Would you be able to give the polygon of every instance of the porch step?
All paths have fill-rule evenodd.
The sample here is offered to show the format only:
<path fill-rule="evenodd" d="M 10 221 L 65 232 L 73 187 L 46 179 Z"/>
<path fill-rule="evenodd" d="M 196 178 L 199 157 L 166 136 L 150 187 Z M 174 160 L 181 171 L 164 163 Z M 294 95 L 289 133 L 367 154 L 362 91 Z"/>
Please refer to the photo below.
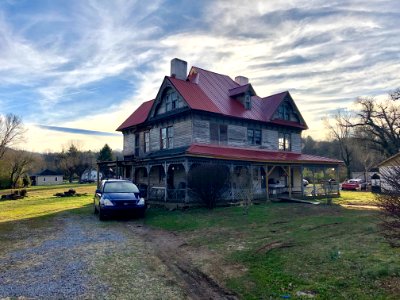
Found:
<path fill-rule="evenodd" d="M 286 197 L 279 197 L 278 199 L 281 201 L 289 202 L 302 203 L 308 204 L 319 205 L 320 203 L 319 201 L 315 201 L 305 200 L 298 199 Z"/>

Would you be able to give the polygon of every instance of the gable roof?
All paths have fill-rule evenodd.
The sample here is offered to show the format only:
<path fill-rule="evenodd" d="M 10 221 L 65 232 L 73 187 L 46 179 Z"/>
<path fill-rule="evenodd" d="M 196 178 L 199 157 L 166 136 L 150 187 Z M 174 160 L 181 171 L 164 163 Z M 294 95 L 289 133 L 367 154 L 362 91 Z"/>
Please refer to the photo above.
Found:
<path fill-rule="evenodd" d="M 192 67 L 186 80 L 182 80 L 172 77 L 165 76 L 162 86 L 164 86 L 165 81 L 169 81 L 186 102 L 191 109 L 215 113 L 226 116 L 251 120 L 295 127 L 302 129 L 308 128 L 303 118 L 299 115 L 301 123 L 281 120 L 273 120 L 272 118 L 280 103 L 289 98 L 297 111 L 298 110 L 291 97 L 288 91 L 283 92 L 263 98 L 256 96 L 252 96 L 252 100 L 251 109 L 246 109 L 243 104 L 236 100 L 233 96 L 243 93 L 249 90 L 255 93 L 251 85 L 252 84 L 240 85 L 228 76 L 209 71 L 196 67 Z M 118 131 L 137 125 L 145 121 L 148 117 L 154 103 L 154 100 L 143 103 L 124 123 L 118 127 Z"/>
<path fill-rule="evenodd" d="M 140 105 L 122 124 L 115 130 L 119 131 L 137 125 L 144 122 L 147 118 L 150 111 L 154 102 L 154 99 L 145 102 Z"/>
<path fill-rule="evenodd" d="M 232 160 L 265 162 L 274 163 L 313 164 L 319 164 L 342 165 L 343 161 L 312 155 L 291 152 L 275 151 L 263 149 L 251 149 L 218 145 L 200 144 L 193 144 L 187 149 L 186 154 L 190 156 Z"/>
<path fill-rule="evenodd" d="M 246 93 L 248 91 L 250 91 L 252 95 L 256 95 L 256 94 L 251 84 L 246 84 L 244 85 L 230 89 L 229 92 L 229 96 L 232 97 Z"/>
<path fill-rule="evenodd" d="M 35 175 L 38 176 L 50 176 L 61 175 L 61 173 L 58 173 L 54 171 L 47 169 L 44 170 L 39 173 Z"/>
<path fill-rule="evenodd" d="M 388 158 L 381 162 L 377 165 L 378 167 L 389 166 L 396 166 L 400 165 L 400 152 Z"/>

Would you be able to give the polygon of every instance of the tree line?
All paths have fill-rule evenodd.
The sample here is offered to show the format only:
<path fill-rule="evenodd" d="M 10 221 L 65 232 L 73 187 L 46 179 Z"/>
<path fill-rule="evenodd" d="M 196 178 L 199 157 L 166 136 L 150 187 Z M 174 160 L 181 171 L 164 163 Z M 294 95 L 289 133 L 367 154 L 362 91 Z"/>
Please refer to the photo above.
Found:
<path fill-rule="evenodd" d="M 114 153 L 107 143 L 98 152 L 88 151 L 83 151 L 77 142 L 70 142 L 61 152 L 37 153 L 16 149 L 15 146 L 23 141 L 26 130 L 23 125 L 21 118 L 13 114 L 9 114 L 5 116 L 0 116 L 0 188 L 14 188 L 26 186 L 31 184 L 29 175 L 34 175 L 46 169 L 52 170 L 64 175 L 64 178 L 70 182 L 80 179 L 82 175 L 86 170 L 96 168 L 96 163 L 100 161 L 112 161 L 116 157 L 120 156 L 120 153 Z"/>

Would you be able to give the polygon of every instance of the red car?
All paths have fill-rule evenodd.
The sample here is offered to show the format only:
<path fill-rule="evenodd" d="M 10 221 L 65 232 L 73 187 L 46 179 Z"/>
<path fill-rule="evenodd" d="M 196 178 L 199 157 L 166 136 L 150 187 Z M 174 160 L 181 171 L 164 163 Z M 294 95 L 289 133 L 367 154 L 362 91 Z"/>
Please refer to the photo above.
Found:
<path fill-rule="evenodd" d="M 342 184 L 342 190 L 365 190 L 366 188 L 366 183 L 364 180 L 360 179 L 351 179 L 343 183 Z"/>

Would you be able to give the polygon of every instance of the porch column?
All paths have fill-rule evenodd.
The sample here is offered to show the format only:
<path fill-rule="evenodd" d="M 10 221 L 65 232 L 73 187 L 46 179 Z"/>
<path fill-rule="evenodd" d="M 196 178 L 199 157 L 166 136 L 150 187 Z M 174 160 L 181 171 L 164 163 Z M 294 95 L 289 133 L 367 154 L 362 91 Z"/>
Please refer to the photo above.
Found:
<path fill-rule="evenodd" d="M 268 170 L 268 165 L 266 165 L 266 171 L 265 169 L 266 177 L 266 187 L 267 197 L 267 201 L 269 201 L 269 184 L 268 184 L 270 173 L 271 175 L 275 168 L 275 166 L 272 166 L 271 170 Z"/>
<path fill-rule="evenodd" d="M 234 168 L 233 164 L 230 164 L 230 181 L 231 197 L 232 202 L 235 199 L 233 185 L 234 172 Z"/>
<path fill-rule="evenodd" d="M 301 197 L 303 200 L 304 194 L 304 183 L 303 185 L 304 176 L 303 178 L 304 174 L 303 175 L 304 171 L 304 167 L 302 164 L 300 169 L 301 175 Z"/>
<path fill-rule="evenodd" d="M 316 192 L 315 177 L 315 167 L 312 167 L 313 184 L 313 192 L 314 196 L 313 194 L 314 200 L 316 197 Z"/>
<path fill-rule="evenodd" d="M 187 203 L 189 199 L 188 198 L 188 177 L 189 169 L 188 160 L 186 157 L 184 162 L 185 176 L 185 197 L 184 202 Z"/>
<path fill-rule="evenodd" d="M 165 190 L 164 199 L 166 203 L 167 201 L 167 174 L 168 176 L 167 171 L 168 173 L 167 164 L 165 160 L 164 164 L 163 169 L 164 167 L 164 175 L 165 173 L 164 180 L 164 184 Z"/>
<path fill-rule="evenodd" d="M 292 194 L 292 180 L 291 167 L 289 164 L 288 169 L 288 180 L 289 194 L 289 198 L 291 198 Z"/>
<path fill-rule="evenodd" d="M 150 184 L 150 170 L 151 168 L 149 164 L 146 165 L 147 177 L 147 197 L 150 198 L 151 189 Z M 136 179 L 136 175 L 135 173 L 135 177 Z"/>

